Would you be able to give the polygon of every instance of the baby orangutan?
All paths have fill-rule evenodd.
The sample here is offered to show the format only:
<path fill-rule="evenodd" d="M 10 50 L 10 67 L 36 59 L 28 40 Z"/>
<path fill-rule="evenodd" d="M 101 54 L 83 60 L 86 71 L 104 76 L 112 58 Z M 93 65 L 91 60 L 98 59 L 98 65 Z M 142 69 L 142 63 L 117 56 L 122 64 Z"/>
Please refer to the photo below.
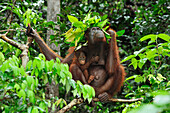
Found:
<path fill-rule="evenodd" d="M 84 74 L 85 80 L 84 84 L 85 83 L 88 83 L 89 84 L 94 80 L 94 76 L 92 75 L 89 76 L 88 69 L 91 64 L 95 62 L 98 62 L 99 61 L 99 57 L 98 56 L 94 57 L 91 58 L 90 61 L 88 61 L 86 60 L 86 56 L 84 52 L 81 51 L 75 60 L 74 58 L 73 61 L 71 65 L 71 67 L 74 67 L 72 68 L 70 69 L 78 68 L 79 67 L 80 68 L 79 72 L 81 69 L 83 76 Z M 69 70 L 71 71 L 73 70 Z M 73 72 L 72 74 L 74 74 Z"/>
<path fill-rule="evenodd" d="M 80 54 L 78 58 L 78 61 L 80 65 L 80 68 L 85 76 L 86 80 L 87 80 L 88 84 L 92 82 L 91 81 L 95 80 L 94 79 L 94 76 L 92 75 L 89 76 L 88 70 L 87 69 L 90 65 L 90 64 L 94 62 L 98 62 L 99 61 L 99 57 L 98 56 L 91 58 L 92 59 L 88 62 L 86 62 L 86 56 L 84 52 L 80 52 Z"/>

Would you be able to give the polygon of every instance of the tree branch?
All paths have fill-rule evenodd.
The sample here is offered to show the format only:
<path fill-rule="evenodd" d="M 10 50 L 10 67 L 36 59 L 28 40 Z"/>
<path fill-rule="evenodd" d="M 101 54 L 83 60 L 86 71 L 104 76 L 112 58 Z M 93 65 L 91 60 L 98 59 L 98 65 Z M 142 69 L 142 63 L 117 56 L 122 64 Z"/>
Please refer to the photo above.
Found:
<path fill-rule="evenodd" d="M 4 32 L 11 31 L 17 31 L 17 29 L 9 29 L 7 30 L 0 30 L 0 32 Z M 18 29 L 22 32 L 23 32 L 27 31 L 23 29 L 24 30 L 20 29 Z"/>
<path fill-rule="evenodd" d="M 80 98 L 72 100 L 69 104 L 57 112 L 58 113 L 64 113 L 69 110 L 74 106 L 78 104 L 80 104 L 84 102 L 82 98 Z M 118 99 L 112 98 L 110 99 L 109 100 L 109 101 L 114 102 L 124 102 L 122 103 L 128 102 L 129 103 L 138 101 L 143 100 L 143 98 L 131 99 Z M 93 101 L 97 102 L 100 100 L 98 98 L 94 98 Z"/>
<path fill-rule="evenodd" d="M 33 39 L 31 38 L 33 37 L 28 37 L 27 39 L 27 43 L 25 44 L 21 44 L 12 40 L 7 37 L 6 38 L 7 33 L 3 34 L 0 34 L 0 38 L 2 39 L 11 45 L 21 50 L 23 52 L 21 54 L 22 64 L 25 69 L 27 63 L 29 60 L 28 53 L 28 49 L 30 45 L 31 44 Z"/>

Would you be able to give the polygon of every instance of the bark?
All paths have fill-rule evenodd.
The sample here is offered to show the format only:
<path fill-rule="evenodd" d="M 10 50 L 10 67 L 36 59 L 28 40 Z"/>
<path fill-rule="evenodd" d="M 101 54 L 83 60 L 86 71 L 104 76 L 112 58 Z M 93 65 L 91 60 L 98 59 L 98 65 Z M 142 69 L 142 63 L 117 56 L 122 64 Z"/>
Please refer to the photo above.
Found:
<path fill-rule="evenodd" d="M 47 19 L 48 23 L 50 21 L 56 22 L 57 20 L 57 14 L 60 14 L 60 0 L 48 0 L 47 3 Z M 60 46 L 56 47 L 57 46 L 53 43 L 50 43 L 50 35 L 54 35 L 55 34 L 53 30 L 49 29 L 48 28 L 47 35 L 47 41 L 46 39 L 47 46 L 48 44 L 50 48 L 54 50 L 57 50 L 59 53 L 60 49 Z M 55 26 L 55 28 L 59 29 L 59 26 Z"/>
<path fill-rule="evenodd" d="M 28 53 L 28 49 L 30 45 L 31 44 L 33 39 L 31 38 L 33 37 L 28 37 L 27 39 L 27 43 L 25 44 L 21 44 L 17 42 L 15 42 L 15 41 L 10 39 L 6 36 L 8 32 L 5 34 L 0 34 L 0 38 L 2 39 L 11 45 L 21 50 L 22 52 L 20 56 L 21 56 L 22 61 L 22 65 L 25 69 L 27 63 L 29 60 Z"/>
<path fill-rule="evenodd" d="M 76 98 L 78 99 L 73 99 L 70 103 L 57 112 L 58 113 L 64 113 L 70 110 L 73 106 L 83 103 L 85 101 L 81 98 Z M 126 103 L 130 103 L 143 100 L 143 98 L 131 99 L 118 99 L 112 98 L 107 101 L 114 102 L 119 102 Z M 94 98 L 93 101 L 97 102 L 100 100 L 98 98 Z"/>
<path fill-rule="evenodd" d="M 47 19 L 48 23 L 50 21 L 56 22 L 57 20 L 57 14 L 61 13 L 60 12 L 60 0 L 48 0 L 47 3 Z M 46 84 L 47 88 L 46 86 L 46 96 L 47 98 L 56 97 L 56 96 L 59 97 L 59 89 L 58 84 L 57 86 L 53 80 L 51 84 Z M 53 50 L 58 50 L 56 51 L 60 52 L 60 46 L 56 47 L 57 46 L 53 43 L 50 43 L 50 35 L 54 35 L 55 34 L 53 30 L 49 29 L 48 28 L 47 34 L 47 38 L 46 42 L 49 47 Z M 49 112 L 54 112 L 56 111 L 52 111 L 51 107 L 50 109 L 49 107 Z M 54 27 L 58 29 L 59 27 L 60 26 L 56 26 Z"/>

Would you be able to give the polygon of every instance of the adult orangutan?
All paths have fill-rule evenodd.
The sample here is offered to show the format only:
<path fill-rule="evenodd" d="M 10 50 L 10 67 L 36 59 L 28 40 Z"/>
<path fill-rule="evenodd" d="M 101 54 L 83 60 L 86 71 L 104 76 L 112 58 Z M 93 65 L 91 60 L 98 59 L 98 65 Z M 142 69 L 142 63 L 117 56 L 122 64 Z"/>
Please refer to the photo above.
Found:
<path fill-rule="evenodd" d="M 97 62 L 91 63 L 91 64 L 88 68 L 88 70 L 89 74 L 94 76 L 94 80 L 89 84 L 95 89 L 96 95 L 101 101 L 106 101 L 119 91 L 123 83 L 125 75 L 125 72 L 123 67 L 120 63 L 119 54 L 116 39 L 116 33 L 114 30 L 110 29 L 107 30 L 111 37 L 111 38 L 108 45 L 106 41 L 105 35 L 101 29 L 97 27 L 93 27 L 88 29 L 85 34 L 86 40 L 88 41 L 88 45 L 87 47 L 83 47 L 79 50 L 75 52 L 75 51 L 70 52 L 64 59 L 62 58 L 58 55 L 46 45 L 42 38 L 38 35 L 38 33 L 29 26 L 28 27 L 27 34 L 28 36 L 32 36 L 38 44 L 42 52 L 45 56 L 47 60 L 55 59 L 57 56 L 61 61 L 63 63 L 68 63 L 68 64 L 72 63 L 73 59 L 75 58 L 75 54 L 83 51 L 87 53 L 87 62 L 90 62 L 91 59 L 97 56 L 99 56 L 99 61 Z M 77 67 L 71 65 L 70 69 L 71 73 L 72 71 L 73 79 L 76 78 L 75 80 L 80 80 L 82 83 L 83 81 L 81 80 L 85 80 L 85 76 L 81 70 L 77 70 Z M 88 81 L 84 82 L 87 83 L 87 82 Z"/>

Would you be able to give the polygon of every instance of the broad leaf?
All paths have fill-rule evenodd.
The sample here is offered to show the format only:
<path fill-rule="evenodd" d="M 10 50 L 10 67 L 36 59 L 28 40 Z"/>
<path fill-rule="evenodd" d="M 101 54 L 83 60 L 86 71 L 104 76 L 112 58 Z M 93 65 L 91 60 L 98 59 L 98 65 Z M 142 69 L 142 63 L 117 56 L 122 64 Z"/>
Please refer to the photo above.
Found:
<path fill-rule="evenodd" d="M 159 34 L 158 37 L 168 42 L 170 41 L 170 36 L 169 36 L 165 34 Z"/>
<path fill-rule="evenodd" d="M 144 41 L 148 39 L 151 39 L 156 37 L 156 35 L 152 34 L 148 35 L 147 35 L 141 38 L 140 41 Z"/>
<path fill-rule="evenodd" d="M 68 18 L 71 23 L 77 22 L 79 20 L 75 17 L 70 15 L 67 15 Z"/>
<path fill-rule="evenodd" d="M 119 36 L 118 37 L 122 36 L 125 32 L 125 30 L 122 30 L 115 33 Z"/>

